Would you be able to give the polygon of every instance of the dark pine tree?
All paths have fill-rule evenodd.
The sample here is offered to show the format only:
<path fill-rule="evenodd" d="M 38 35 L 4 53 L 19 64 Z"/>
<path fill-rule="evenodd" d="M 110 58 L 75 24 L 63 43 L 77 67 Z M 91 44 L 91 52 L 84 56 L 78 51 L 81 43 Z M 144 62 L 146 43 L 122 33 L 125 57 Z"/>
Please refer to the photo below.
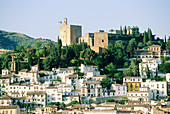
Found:
<path fill-rule="evenodd" d="M 127 35 L 127 30 L 126 25 L 124 29 L 124 34 Z"/>
<path fill-rule="evenodd" d="M 120 36 L 122 36 L 122 26 L 120 26 Z"/>
<path fill-rule="evenodd" d="M 28 55 L 28 70 L 31 70 L 31 67 L 33 62 L 32 61 L 32 57 L 30 53 Z"/>

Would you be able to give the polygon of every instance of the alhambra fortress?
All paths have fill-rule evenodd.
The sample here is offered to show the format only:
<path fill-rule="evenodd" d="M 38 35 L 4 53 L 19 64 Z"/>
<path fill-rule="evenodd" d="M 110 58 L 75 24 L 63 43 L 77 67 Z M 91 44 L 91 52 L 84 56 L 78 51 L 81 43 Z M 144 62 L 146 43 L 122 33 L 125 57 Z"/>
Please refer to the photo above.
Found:
<path fill-rule="evenodd" d="M 85 35 L 86 36 L 82 37 L 82 26 L 78 25 L 68 25 L 67 22 L 67 18 L 64 18 L 64 20 L 63 25 L 59 27 L 59 37 L 62 41 L 63 48 L 64 47 L 70 45 L 74 43 L 78 43 L 80 44 L 82 42 L 86 43 L 89 47 L 97 53 L 101 53 L 102 49 L 108 47 L 109 43 L 113 43 L 119 40 L 122 40 L 126 42 L 129 42 L 129 39 L 120 39 L 120 30 L 111 30 L 108 32 L 103 31 L 105 30 L 97 30 L 96 32 L 92 33 L 85 33 Z M 166 50 L 161 51 L 161 46 L 159 45 L 152 45 L 147 49 L 139 49 L 135 50 L 132 56 L 132 57 L 137 58 L 159 58 L 169 56 L 169 55 Z M 128 35 L 132 34 L 132 29 L 127 29 L 127 31 L 126 35 Z M 124 30 L 123 33 L 124 35 Z M 142 32 L 141 34 L 143 34 Z"/>
<path fill-rule="evenodd" d="M 74 43 L 79 43 L 84 42 L 88 44 L 86 45 L 89 45 L 91 49 L 98 53 L 101 52 L 102 48 L 107 48 L 109 43 L 113 43 L 116 41 L 110 38 L 113 38 L 118 39 L 120 35 L 120 31 L 118 30 L 114 30 L 108 33 L 109 32 L 104 32 L 104 30 L 99 30 L 93 33 L 85 33 L 85 35 L 86 36 L 82 37 L 82 27 L 78 25 L 67 25 L 67 18 L 64 18 L 64 21 L 62 26 L 60 26 L 59 31 L 59 37 L 62 41 L 62 43 L 63 47 L 67 45 L 70 45 Z"/>

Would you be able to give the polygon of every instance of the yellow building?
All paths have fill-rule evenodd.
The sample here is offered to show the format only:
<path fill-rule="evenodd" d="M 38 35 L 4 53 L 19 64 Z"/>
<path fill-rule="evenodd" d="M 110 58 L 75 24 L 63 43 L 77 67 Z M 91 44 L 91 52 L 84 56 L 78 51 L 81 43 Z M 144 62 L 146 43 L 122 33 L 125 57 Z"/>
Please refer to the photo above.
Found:
<path fill-rule="evenodd" d="M 139 89 L 141 86 L 142 78 L 140 77 L 124 77 L 123 80 L 123 85 L 126 85 L 127 86 L 127 90 L 130 91 L 139 91 Z"/>

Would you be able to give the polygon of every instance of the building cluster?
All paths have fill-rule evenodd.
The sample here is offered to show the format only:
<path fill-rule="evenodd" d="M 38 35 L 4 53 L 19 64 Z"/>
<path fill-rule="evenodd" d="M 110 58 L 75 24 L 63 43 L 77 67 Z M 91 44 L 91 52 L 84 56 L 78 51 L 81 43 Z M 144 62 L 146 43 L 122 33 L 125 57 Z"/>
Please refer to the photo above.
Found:
<path fill-rule="evenodd" d="M 166 98 L 170 89 L 170 74 L 166 74 L 166 81 L 157 81 L 148 79 L 144 82 L 142 81 L 142 77 L 123 77 L 123 85 L 117 84 L 113 81 L 110 89 L 102 88 L 100 82 L 106 75 L 100 75 L 100 71 L 97 71 L 97 66 L 87 66 L 82 63 L 79 68 L 80 72 L 84 73 L 83 78 L 77 75 L 72 67 L 68 68 L 53 68 L 52 71 L 38 71 L 38 65 L 32 66 L 30 71 L 27 69 L 23 69 L 18 72 L 18 74 L 12 73 L 7 69 L 2 69 L 2 75 L 0 79 L 0 94 L 1 96 L 0 101 L 0 105 L 1 113 L 13 113 L 18 111 L 19 109 L 23 110 L 27 107 L 31 109 L 35 108 L 37 113 L 43 112 L 49 108 L 53 108 L 49 106 L 46 107 L 47 103 L 56 102 L 68 104 L 73 101 L 77 101 L 81 103 L 81 106 L 75 105 L 71 106 L 69 111 L 77 111 L 83 113 L 89 113 L 88 110 L 92 110 L 97 113 L 99 111 L 114 109 L 119 110 L 129 109 L 136 108 L 136 112 L 141 106 L 143 110 L 139 110 L 145 112 L 151 113 L 151 108 L 148 104 L 148 102 L 158 98 L 159 97 Z M 118 98 L 120 97 L 122 98 L 126 96 L 129 101 L 126 103 L 139 101 L 143 105 L 138 104 L 138 106 L 132 105 L 114 105 L 102 104 L 94 106 L 90 105 L 103 99 L 112 98 Z M 58 111 L 58 107 L 53 106 L 54 111 Z M 149 107 L 149 109 L 145 109 Z"/>

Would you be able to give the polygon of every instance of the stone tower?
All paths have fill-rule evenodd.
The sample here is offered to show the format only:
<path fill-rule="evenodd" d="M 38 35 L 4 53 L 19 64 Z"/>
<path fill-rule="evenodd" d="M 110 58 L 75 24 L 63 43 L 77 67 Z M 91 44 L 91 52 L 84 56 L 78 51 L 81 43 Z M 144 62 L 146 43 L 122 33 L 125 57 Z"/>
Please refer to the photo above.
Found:
<path fill-rule="evenodd" d="M 62 46 L 65 47 L 66 45 L 70 45 L 74 43 L 78 43 L 79 36 L 80 38 L 82 35 L 82 30 L 81 26 L 75 25 L 67 25 L 67 18 L 64 18 L 64 20 L 63 25 L 59 27 L 59 37 L 62 41 Z"/>
<path fill-rule="evenodd" d="M 14 59 L 14 56 L 12 56 L 11 68 L 11 72 L 13 72 L 16 70 L 15 66 L 16 68 L 16 63 Z"/>

